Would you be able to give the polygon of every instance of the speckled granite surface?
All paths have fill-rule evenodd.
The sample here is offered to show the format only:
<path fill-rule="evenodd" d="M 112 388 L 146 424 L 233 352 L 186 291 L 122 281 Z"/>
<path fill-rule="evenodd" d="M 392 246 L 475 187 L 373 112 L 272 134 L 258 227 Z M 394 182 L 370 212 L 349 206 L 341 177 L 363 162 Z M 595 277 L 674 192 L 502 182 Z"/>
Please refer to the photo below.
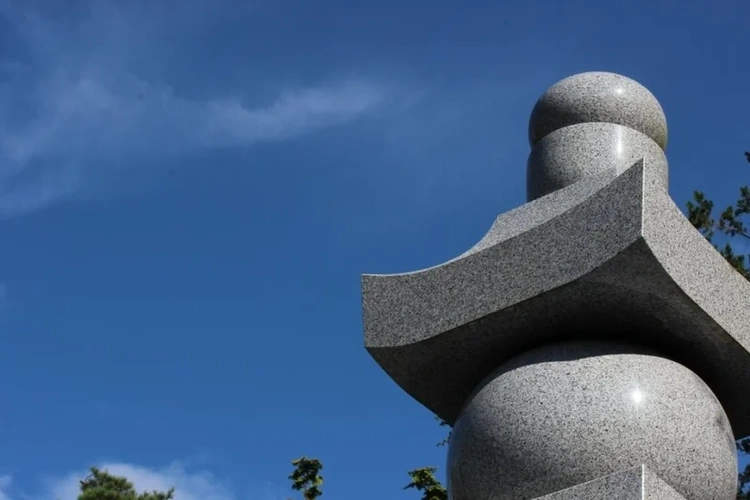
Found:
<path fill-rule="evenodd" d="M 732 439 L 750 435 L 750 295 L 750 286 L 694 228 L 668 196 L 667 126 L 661 106 L 641 84 L 611 73 L 585 73 L 558 82 L 537 101 L 528 127 L 532 149 L 527 166 L 529 203 L 499 216 L 487 234 L 467 252 L 440 265 L 407 274 L 362 276 L 365 346 L 387 374 L 408 393 L 455 428 L 449 451 L 449 494 L 452 500 L 508 500 L 560 494 L 596 495 L 601 489 L 620 494 L 607 475 L 644 463 L 674 490 L 641 469 L 642 498 L 683 498 L 690 500 L 733 500 L 736 483 L 736 457 Z"/>
<path fill-rule="evenodd" d="M 656 171 L 656 178 L 666 190 L 668 185 L 668 163 L 664 153 L 655 142 L 643 134 L 627 127 L 608 123 L 584 123 L 570 126 L 557 130 L 544 137 L 532 150 L 527 163 L 527 200 L 533 200 L 606 170 L 614 170 L 618 175 L 642 158 L 646 167 Z"/>
<path fill-rule="evenodd" d="M 563 490 L 540 497 L 534 500 L 686 500 L 678 493 L 646 467 L 642 465 Z"/>
<path fill-rule="evenodd" d="M 492 229 L 501 235 L 487 234 L 477 249 L 462 257 L 423 271 L 397 275 L 364 275 L 363 280 L 363 303 L 366 348 L 386 372 L 410 395 L 452 424 L 467 397 L 484 377 L 513 355 L 544 342 L 574 337 L 623 338 L 650 346 L 683 363 L 706 381 L 725 407 L 737 437 L 750 435 L 750 401 L 744 396 L 750 385 L 750 302 L 750 286 L 689 223 L 649 169 L 638 163 L 606 184 L 590 178 L 521 207 L 508 223 Z M 559 200 L 569 190 L 574 201 L 559 211 Z M 595 183 L 596 189 L 585 189 L 580 183 Z"/>
<path fill-rule="evenodd" d="M 660 146 L 662 150 L 666 149 L 668 132 L 666 119 L 663 109 L 653 94 L 641 84 L 624 76 L 607 72 L 585 72 L 565 78 L 553 85 L 539 98 L 532 111 L 529 123 L 529 141 L 532 146 L 552 132 L 567 126 L 583 123 L 603 122 L 624 125 L 642 133 L 649 137 Z"/>
<path fill-rule="evenodd" d="M 737 483 L 737 455 L 731 427 L 721 405 L 703 381 L 684 366 L 636 346 L 608 341 L 577 341 L 546 345 L 526 352 L 503 365 L 484 380 L 467 402 L 453 428 L 447 462 L 448 486 L 454 500 L 517 500 L 534 498 L 639 465 L 643 463 L 689 500 L 730 499 L 735 495 Z"/>

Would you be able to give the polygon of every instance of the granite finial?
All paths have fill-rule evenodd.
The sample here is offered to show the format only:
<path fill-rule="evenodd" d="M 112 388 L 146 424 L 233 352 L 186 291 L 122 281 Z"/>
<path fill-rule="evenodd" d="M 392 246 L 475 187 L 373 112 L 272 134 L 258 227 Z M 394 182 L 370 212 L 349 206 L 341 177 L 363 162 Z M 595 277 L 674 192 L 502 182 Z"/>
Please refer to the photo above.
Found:
<path fill-rule="evenodd" d="M 662 108 L 655 96 L 641 84 L 627 77 L 618 74 L 606 72 L 585 72 L 562 79 L 547 90 L 539 99 L 533 109 L 529 124 L 529 139 L 532 147 L 550 133 L 567 126 L 578 124 L 599 122 L 621 125 L 643 133 L 659 145 L 662 150 L 666 149 L 668 133 L 666 117 Z"/>

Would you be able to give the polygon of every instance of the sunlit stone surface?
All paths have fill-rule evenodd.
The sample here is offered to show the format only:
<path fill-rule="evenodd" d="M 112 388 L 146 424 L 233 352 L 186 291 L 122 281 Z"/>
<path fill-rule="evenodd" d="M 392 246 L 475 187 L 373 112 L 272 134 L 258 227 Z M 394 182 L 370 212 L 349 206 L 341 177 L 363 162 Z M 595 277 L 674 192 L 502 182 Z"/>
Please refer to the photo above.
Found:
<path fill-rule="evenodd" d="M 529 124 L 529 137 L 532 148 L 527 165 L 527 199 L 530 201 L 612 168 L 619 174 L 642 158 L 646 166 L 659 172 L 663 188 L 667 190 L 668 166 L 664 151 L 667 141 L 667 122 L 661 106 L 651 92 L 637 82 L 617 74 L 602 72 L 588 72 L 565 78 L 548 89 L 538 100 L 532 112 Z"/>
<path fill-rule="evenodd" d="M 527 203 L 500 215 L 483 238 L 466 252 L 437 266 L 400 274 L 362 276 L 365 347 L 380 366 L 406 392 L 454 428 L 448 455 L 448 491 L 453 500 L 604 500 L 734 500 L 736 491 L 736 455 L 733 441 L 750 433 L 750 285 L 691 224 L 668 194 L 667 123 L 658 101 L 643 85 L 621 75 L 597 72 L 574 75 L 551 86 L 536 103 L 529 124 L 530 155 L 527 164 Z"/>
<path fill-rule="evenodd" d="M 637 347 L 599 342 L 570 342 L 541 347 L 513 359 L 489 376 L 467 403 L 454 426 L 448 458 L 448 479 L 453 500 L 510 500 L 531 499 L 643 464 L 686 498 L 698 500 L 731 498 L 736 490 L 737 461 L 732 429 L 721 405 L 703 381 L 684 366 Z"/>

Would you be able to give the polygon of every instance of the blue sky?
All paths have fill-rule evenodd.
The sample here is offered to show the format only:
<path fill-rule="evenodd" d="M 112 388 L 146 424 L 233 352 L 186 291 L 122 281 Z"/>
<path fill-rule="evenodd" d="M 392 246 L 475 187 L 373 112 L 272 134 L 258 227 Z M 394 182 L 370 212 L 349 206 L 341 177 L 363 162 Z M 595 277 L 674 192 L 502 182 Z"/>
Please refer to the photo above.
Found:
<path fill-rule="evenodd" d="M 560 78 L 585 70 L 615 71 L 640 80 L 661 100 L 670 124 L 671 193 L 681 207 L 696 187 L 725 204 L 749 175 L 742 152 L 750 148 L 748 65 L 750 3 L 745 0 L 604 2 L 478 1 L 347 2 L 339 0 L 167 1 L 0 0 L 0 397 L 0 500 L 74 498 L 77 481 L 91 463 L 107 464 L 144 488 L 178 486 L 178 500 L 280 500 L 286 497 L 290 460 L 304 453 L 324 460 L 327 499 L 417 499 L 418 493 L 402 490 L 408 468 L 443 464 L 445 449 L 434 446 L 443 436 L 430 414 L 398 389 L 367 355 L 362 345 L 359 274 L 407 271 L 434 265 L 462 253 L 483 235 L 496 215 L 524 202 L 528 115 L 540 92 Z"/>

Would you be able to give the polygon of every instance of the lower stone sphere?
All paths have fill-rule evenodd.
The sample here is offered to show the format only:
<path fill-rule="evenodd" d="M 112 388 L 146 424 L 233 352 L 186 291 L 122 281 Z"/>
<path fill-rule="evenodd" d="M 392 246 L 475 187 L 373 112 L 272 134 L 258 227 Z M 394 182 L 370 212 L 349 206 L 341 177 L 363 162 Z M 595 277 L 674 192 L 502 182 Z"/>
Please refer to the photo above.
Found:
<path fill-rule="evenodd" d="M 737 460 L 734 436 L 724 410 L 712 392 L 698 376 L 682 365 L 640 348 L 623 344 L 577 341 L 546 346 L 526 352 L 506 363 L 487 378 L 465 404 L 454 426 L 449 448 L 447 469 L 449 494 L 452 500 L 513 500 L 532 499 L 639 465 L 644 464 L 688 500 L 728 500 L 736 498 Z"/>

